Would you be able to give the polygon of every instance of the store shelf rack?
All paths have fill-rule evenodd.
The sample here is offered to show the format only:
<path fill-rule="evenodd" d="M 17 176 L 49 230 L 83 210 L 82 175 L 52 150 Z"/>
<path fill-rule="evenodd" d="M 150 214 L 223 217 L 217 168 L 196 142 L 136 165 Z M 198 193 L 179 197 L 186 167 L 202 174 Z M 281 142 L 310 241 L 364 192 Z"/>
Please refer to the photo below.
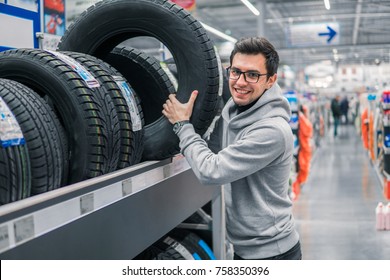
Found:
<path fill-rule="evenodd" d="M 146 162 L 102 176 L 9 204 L 0 207 L 0 259 L 132 259 L 141 252 L 175 227 L 207 202 L 212 201 L 213 220 L 212 224 L 214 253 L 219 260 L 224 258 L 225 234 L 223 225 L 224 219 L 221 186 L 207 186 L 201 185 L 183 157 L 178 156 L 167 160 Z"/>

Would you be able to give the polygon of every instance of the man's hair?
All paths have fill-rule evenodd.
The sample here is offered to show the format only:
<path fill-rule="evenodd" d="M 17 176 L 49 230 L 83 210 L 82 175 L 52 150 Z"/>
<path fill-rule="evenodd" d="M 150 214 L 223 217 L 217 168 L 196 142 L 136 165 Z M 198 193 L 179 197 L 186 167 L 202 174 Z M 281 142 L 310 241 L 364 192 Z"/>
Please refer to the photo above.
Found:
<path fill-rule="evenodd" d="M 233 50 L 230 56 L 230 64 L 232 64 L 233 59 L 236 54 L 239 53 L 250 55 L 264 54 L 266 60 L 267 78 L 268 78 L 277 73 L 279 62 L 279 56 L 273 45 L 264 37 L 251 37 L 247 38 L 242 38 L 236 42 Z"/>

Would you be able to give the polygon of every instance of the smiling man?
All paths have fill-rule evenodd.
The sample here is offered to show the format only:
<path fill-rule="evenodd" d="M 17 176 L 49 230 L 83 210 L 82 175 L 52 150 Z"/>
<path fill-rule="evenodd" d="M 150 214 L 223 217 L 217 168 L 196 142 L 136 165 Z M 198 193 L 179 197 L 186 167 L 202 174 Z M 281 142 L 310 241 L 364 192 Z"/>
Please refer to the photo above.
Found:
<path fill-rule="evenodd" d="M 292 203 L 288 195 L 289 177 L 293 154 L 293 135 L 289 125 L 290 109 L 288 102 L 283 96 L 280 88 L 276 82 L 279 60 L 278 53 L 269 41 L 261 37 L 239 39 L 230 55 L 230 65 L 227 69 L 230 90 L 232 98 L 226 104 L 216 127 L 208 144 L 197 134 L 189 121 L 197 95 L 202 93 L 194 90 L 188 102 L 182 105 L 172 93 L 163 107 L 163 113 L 174 126 L 174 130 L 180 139 L 180 149 L 199 180 L 206 185 L 224 185 L 226 212 L 226 229 L 228 238 L 234 247 L 234 259 L 267 259 L 296 260 L 302 258 L 299 238 L 292 213 Z"/>

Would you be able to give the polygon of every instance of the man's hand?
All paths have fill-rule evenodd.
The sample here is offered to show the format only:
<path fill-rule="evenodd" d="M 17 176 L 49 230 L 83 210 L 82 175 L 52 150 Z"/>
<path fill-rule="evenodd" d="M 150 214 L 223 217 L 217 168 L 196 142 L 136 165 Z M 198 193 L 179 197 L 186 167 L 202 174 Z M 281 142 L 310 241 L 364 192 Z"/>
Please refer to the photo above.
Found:
<path fill-rule="evenodd" d="M 194 104 L 198 94 L 198 90 L 194 90 L 192 93 L 188 102 L 184 104 L 180 103 L 176 98 L 175 94 L 171 94 L 170 93 L 169 98 L 163 106 L 163 110 L 162 112 L 164 116 L 168 119 L 170 123 L 174 124 L 179 121 L 189 120 L 192 114 Z"/>

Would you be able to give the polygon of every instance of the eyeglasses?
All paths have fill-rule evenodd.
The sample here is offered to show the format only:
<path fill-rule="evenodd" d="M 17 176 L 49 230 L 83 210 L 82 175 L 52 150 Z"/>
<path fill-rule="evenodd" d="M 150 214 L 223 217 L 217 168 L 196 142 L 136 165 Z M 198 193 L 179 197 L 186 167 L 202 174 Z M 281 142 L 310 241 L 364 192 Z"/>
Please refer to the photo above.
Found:
<path fill-rule="evenodd" d="M 260 77 L 262 76 L 266 76 L 268 74 L 261 74 L 253 71 L 243 72 L 235 68 L 231 68 L 230 65 L 227 69 L 226 68 L 229 79 L 235 80 L 239 80 L 239 79 L 242 73 L 244 76 L 245 81 L 249 83 L 256 83 L 258 82 Z"/>

